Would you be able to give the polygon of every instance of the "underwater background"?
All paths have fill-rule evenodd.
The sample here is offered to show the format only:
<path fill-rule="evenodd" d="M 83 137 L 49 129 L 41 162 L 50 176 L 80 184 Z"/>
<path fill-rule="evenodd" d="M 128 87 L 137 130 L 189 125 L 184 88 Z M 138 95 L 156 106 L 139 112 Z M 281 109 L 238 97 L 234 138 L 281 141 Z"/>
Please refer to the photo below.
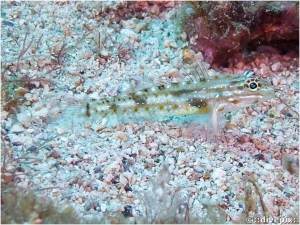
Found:
<path fill-rule="evenodd" d="M 299 224 L 299 2 L 225 2 L 136 1 L 39 1 L 1 1 L 1 223 L 248 223 L 262 223 L 275 222 Z M 95 121 L 88 120 L 80 111 L 87 112 L 87 98 L 99 99 L 118 96 L 155 83 L 180 81 L 188 65 L 196 61 L 202 63 L 208 76 L 217 76 L 223 84 L 222 75 L 230 74 L 241 75 L 247 70 L 253 71 L 274 87 L 275 97 L 265 102 L 225 113 L 218 133 L 214 134 L 201 124 L 211 120 L 203 114 L 193 117 L 178 116 L 120 121 L 111 125 L 107 119 L 100 117 Z"/>

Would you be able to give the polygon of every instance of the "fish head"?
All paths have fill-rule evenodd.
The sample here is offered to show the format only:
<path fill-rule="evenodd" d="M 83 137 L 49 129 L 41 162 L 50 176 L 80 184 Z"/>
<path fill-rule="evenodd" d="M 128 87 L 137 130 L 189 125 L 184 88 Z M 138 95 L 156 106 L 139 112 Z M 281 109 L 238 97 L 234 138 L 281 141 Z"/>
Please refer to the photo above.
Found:
<path fill-rule="evenodd" d="M 250 70 L 251 74 L 249 76 L 249 74 L 245 76 L 245 79 L 239 88 L 239 91 L 235 93 L 235 95 L 229 97 L 227 101 L 227 104 L 226 111 L 234 110 L 256 105 L 269 100 L 275 97 L 275 93 L 273 85 L 272 85 L 267 81 L 260 78 L 251 71 Z M 250 73 L 248 71 L 244 72 L 247 74 L 247 72 Z"/>

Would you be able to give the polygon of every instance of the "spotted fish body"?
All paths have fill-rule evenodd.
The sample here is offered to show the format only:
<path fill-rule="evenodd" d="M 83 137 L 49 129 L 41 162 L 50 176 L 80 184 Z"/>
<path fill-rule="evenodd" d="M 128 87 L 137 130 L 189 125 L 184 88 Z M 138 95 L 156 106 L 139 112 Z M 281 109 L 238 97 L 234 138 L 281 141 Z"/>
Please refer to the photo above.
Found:
<path fill-rule="evenodd" d="M 101 99 L 92 99 L 86 102 L 85 109 L 85 116 L 90 118 L 97 119 L 114 117 L 121 118 L 146 118 L 166 116 L 194 115 L 209 114 L 211 117 L 211 121 L 214 129 L 218 130 L 218 123 L 220 114 L 228 111 L 235 110 L 264 102 L 274 97 L 274 91 L 273 86 L 266 81 L 261 79 L 252 71 L 245 71 L 243 75 L 235 75 L 225 74 L 221 76 L 210 77 L 202 74 L 198 79 L 192 79 L 178 83 L 169 83 L 159 86 L 155 86 L 138 91 L 113 97 L 109 97 Z"/>

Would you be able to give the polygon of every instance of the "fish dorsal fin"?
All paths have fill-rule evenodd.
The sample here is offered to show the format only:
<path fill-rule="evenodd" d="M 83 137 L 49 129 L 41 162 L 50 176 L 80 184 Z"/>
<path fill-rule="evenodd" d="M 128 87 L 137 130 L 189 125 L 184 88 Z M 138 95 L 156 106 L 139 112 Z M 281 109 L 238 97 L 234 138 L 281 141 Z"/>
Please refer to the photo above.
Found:
<path fill-rule="evenodd" d="M 208 77 L 210 77 L 208 70 L 209 68 L 209 64 L 196 60 L 189 64 L 185 65 L 184 68 L 181 68 L 179 74 L 178 79 L 172 80 L 169 79 L 165 76 L 160 75 L 158 74 L 151 76 L 132 76 L 128 78 L 129 88 L 126 89 L 123 93 L 125 94 L 132 93 L 155 87 L 165 86 L 169 84 L 179 83 L 183 81 L 201 82 L 205 81 Z"/>
<path fill-rule="evenodd" d="M 182 72 L 181 77 L 186 77 L 190 80 L 194 82 L 197 81 L 205 81 L 209 76 L 208 70 L 209 68 L 209 64 L 207 64 L 204 62 L 196 61 L 196 60 L 191 63 L 192 64 L 187 64 L 182 68 Z"/>
<path fill-rule="evenodd" d="M 157 75 L 152 77 L 140 76 L 132 76 L 128 79 L 130 84 L 130 88 L 129 89 L 125 91 L 125 94 L 131 93 L 144 90 L 153 87 L 157 87 L 165 85 L 169 83 L 171 83 L 172 82 L 166 79 L 168 78 L 160 76 Z"/>

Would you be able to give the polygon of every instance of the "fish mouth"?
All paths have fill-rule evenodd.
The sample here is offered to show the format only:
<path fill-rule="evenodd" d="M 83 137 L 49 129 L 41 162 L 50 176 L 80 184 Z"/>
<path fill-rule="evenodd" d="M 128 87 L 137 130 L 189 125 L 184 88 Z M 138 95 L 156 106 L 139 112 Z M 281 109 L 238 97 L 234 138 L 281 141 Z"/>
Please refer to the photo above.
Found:
<path fill-rule="evenodd" d="M 274 96 L 275 95 L 271 93 L 265 94 L 255 95 L 241 96 L 239 99 L 239 103 L 242 105 L 248 106 L 253 105 L 259 104 L 263 102 L 267 101 L 273 98 Z"/>
<path fill-rule="evenodd" d="M 274 88 L 270 83 L 265 80 L 262 80 L 260 81 L 262 85 L 261 93 L 263 101 L 266 101 L 271 99 L 275 97 L 275 92 Z"/>
<path fill-rule="evenodd" d="M 261 95 L 249 95 L 247 96 L 239 96 L 238 98 L 229 100 L 228 110 L 237 110 L 243 108 L 249 107 L 250 106 L 259 104 L 269 99 L 265 99 L 265 96 Z"/>
<path fill-rule="evenodd" d="M 237 108 L 242 108 L 257 104 L 259 104 L 261 102 L 262 96 L 250 96 L 252 97 L 247 96 L 247 97 L 240 98 L 238 104 L 237 103 Z"/>

